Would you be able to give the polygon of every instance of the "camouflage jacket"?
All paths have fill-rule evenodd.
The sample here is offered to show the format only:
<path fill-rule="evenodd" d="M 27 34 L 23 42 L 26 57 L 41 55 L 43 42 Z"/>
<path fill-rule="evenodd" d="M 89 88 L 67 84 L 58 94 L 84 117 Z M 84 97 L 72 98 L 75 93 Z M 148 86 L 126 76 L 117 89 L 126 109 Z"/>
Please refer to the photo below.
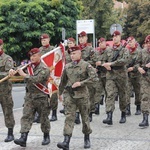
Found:
<path fill-rule="evenodd" d="M 0 79 L 1 79 L 8 75 L 8 71 L 14 67 L 13 64 L 13 59 L 8 55 L 4 53 L 0 56 Z M 12 87 L 11 85 L 11 82 L 8 80 L 3 81 L 5 82 L 0 83 L 0 93 L 7 94 L 9 89 L 10 91 Z"/>
<path fill-rule="evenodd" d="M 76 88 L 78 89 L 77 90 L 73 92 L 76 94 L 72 97 L 75 98 L 80 98 L 84 97 L 88 95 L 88 91 L 87 86 L 90 86 L 93 82 L 97 82 L 98 80 L 97 75 L 94 68 L 87 62 L 83 60 L 79 60 L 81 61 L 77 64 L 73 64 L 75 63 L 73 62 L 66 64 L 65 68 L 64 68 L 59 87 L 59 94 L 61 95 L 63 92 L 66 86 L 72 86 L 73 83 L 77 82 L 81 82 L 81 86 Z"/>
<path fill-rule="evenodd" d="M 71 62 L 72 61 L 70 56 L 68 52 L 69 51 L 65 51 L 65 62 L 66 64 Z"/>
<path fill-rule="evenodd" d="M 40 49 L 42 55 L 54 49 L 54 46 L 50 46 L 47 48 L 43 46 L 42 46 L 38 49 Z"/>
<path fill-rule="evenodd" d="M 45 86 L 47 87 L 47 82 L 50 75 L 50 71 L 49 68 L 47 68 L 41 61 L 40 64 L 34 68 L 33 67 L 33 71 L 34 75 L 29 75 L 29 74 L 25 77 L 26 87 L 26 91 L 27 95 L 29 93 L 32 95 L 34 95 L 34 97 L 39 96 L 37 97 L 41 96 L 45 96 L 46 94 L 39 90 L 34 84 L 40 83 Z M 26 72 L 28 71 L 26 70 L 25 70 Z"/>

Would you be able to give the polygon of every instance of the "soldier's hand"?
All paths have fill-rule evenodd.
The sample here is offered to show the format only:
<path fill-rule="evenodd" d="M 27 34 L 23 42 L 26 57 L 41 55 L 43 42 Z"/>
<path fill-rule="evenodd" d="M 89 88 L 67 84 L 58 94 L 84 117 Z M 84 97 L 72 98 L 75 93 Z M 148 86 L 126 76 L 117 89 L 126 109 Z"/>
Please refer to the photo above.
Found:
<path fill-rule="evenodd" d="M 139 66 L 138 70 L 141 74 L 145 74 L 146 73 L 144 69 L 140 67 Z"/>
<path fill-rule="evenodd" d="M 101 61 L 97 61 L 96 64 L 96 66 L 100 66 L 101 65 Z"/>
<path fill-rule="evenodd" d="M 146 63 L 146 67 L 149 68 L 150 68 L 150 61 L 147 65 Z"/>
<path fill-rule="evenodd" d="M 59 101 L 62 102 L 63 100 L 62 95 L 59 95 Z"/>
<path fill-rule="evenodd" d="M 111 70 L 111 63 L 105 63 L 101 66 L 104 66 L 107 70 Z"/>
<path fill-rule="evenodd" d="M 25 73 L 24 72 L 20 67 L 18 70 L 17 68 L 17 71 L 20 75 L 21 76 L 25 77 L 27 74 Z"/>
<path fill-rule="evenodd" d="M 132 67 L 130 67 L 127 69 L 129 73 L 130 72 L 133 71 L 134 68 Z"/>
<path fill-rule="evenodd" d="M 81 83 L 79 82 L 75 82 L 72 86 L 72 88 L 75 88 L 81 86 Z"/>
<path fill-rule="evenodd" d="M 18 72 L 13 69 L 10 69 L 9 72 L 9 76 L 11 77 L 13 76 Z"/>

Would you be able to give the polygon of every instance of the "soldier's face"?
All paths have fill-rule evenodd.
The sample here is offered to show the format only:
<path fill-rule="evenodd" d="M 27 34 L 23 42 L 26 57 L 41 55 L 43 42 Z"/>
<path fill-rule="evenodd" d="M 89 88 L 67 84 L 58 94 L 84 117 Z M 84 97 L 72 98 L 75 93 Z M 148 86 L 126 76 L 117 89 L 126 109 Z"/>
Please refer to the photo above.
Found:
<path fill-rule="evenodd" d="M 41 42 L 42 46 L 47 46 L 49 44 L 50 40 L 49 38 L 44 38 L 46 39 L 41 39 Z"/>
<path fill-rule="evenodd" d="M 68 47 L 69 48 L 75 46 L 75 43 L 72 41 L 70 41 L 67 43 Z"/>
<path fill-rule="evenodd" d="M 3 46 L 3 45 L 4 44 L 0 45 L 0 50 L 2 50 Z"/>
<path fill-rule="evenodd" d="M 81 50 L 76 50 L 78 51 L 74 51 L 70 53 L 71 60 L 74 61 L 79 60 L 81 57 Z"/>
<path fill-rule="evenodd" d="M 136 43 L 135 39 L 131 40 L 130 40 L 128 44 L 130 47 L 134 48 Z"/>
<path fill-rule="evenodd" d="M 31 63 L 36 63 L 40 62 L 41 54 L 39 53 L 35 53 L 37 54 L 32 54 L 34 55 L 30 56 L 30 59 Z"/>
<path fill-rule="evenodd" d="M 88 40 L 87 36 L 81 36 L 83 37 L 79 37 L 79 43 L 82 44 L 88 43 L 87 42 L 87 38 Z"/>
<path fill-rule="evenodd" d="M 106 46 L 106 42 L 104 41 L 100 42 L 99 43 L 99 47 L 101 48 L 105 48 Z"/>
<path fill-rule="evenodd" d="M 147 48 L 150 48 L 150 42 L 147 42 L 146 45 Z"/>
<path fill-rule="evenodd" d="M 119 44 L 121 40 L 121 36 L 119 35 L 115 35 L 117 36 L 113 36 L 113 40 L 114 44 Z"/>

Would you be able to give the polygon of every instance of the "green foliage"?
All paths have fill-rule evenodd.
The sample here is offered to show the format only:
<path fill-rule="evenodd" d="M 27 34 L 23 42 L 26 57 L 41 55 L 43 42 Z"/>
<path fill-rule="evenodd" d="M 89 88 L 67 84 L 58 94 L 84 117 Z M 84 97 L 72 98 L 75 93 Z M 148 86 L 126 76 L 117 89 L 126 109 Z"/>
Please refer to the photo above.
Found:
<path fill-rule="evenodd" d="M 75 23 L 78 18 L 79 18 L 80 14 L 80 9 L 81 9 L 80 5 L 81 3 L 77 0 L 71 1 L 73 0 L 16 0 L 7 0 L 7 2 L 3 0 L 1 0 L 0 5 L 0 36 L 4 41 L 5 43 L 4 47 L 7 53 L 11 55 L 14 59 L 20 59 L 26 58 L 26 55 L 27 51 L 34 47 L 38 47 L 40 46 L 39 37 L 42 33 L 48 33 L 51 37 L 51 44 L 55 45 L 61 38 L 62 27 L 66 29 L 67 33 L 67 36 L 75 35 Z"/>
<path fill-rule="evenodd" d="M 126 37 L 131 36 L 131 35 L 135 37 L 140 44 L 142 44 L 145 38 L 149 33 L 150 35 L 150 5 L 149 0 L 137 0 L 137 1 L 133 3 L 129 3 L 129 7 L 127 13 L 127 17 L 126 24 L 124 29 L 126 33 Z"/>

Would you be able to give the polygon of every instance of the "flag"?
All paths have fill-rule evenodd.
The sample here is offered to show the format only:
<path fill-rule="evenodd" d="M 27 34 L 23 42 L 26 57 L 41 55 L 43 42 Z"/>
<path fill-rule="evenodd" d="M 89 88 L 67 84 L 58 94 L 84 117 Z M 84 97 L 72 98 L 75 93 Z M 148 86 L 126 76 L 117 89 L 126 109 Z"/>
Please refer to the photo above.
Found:
<path fill-rule="evenodd" d="M 52 94 L 58 91 L 58 89 L 60 82 L 61 77 L 65 64 L 65 60 L 64 56 L 65 48 L 64 44 L 60 44 L 58 47 L 49 52 L 48 52 L 45 54 L 41 56 L 41 60 L 50 70 L 50 76 L 48 80 L 48 87 L 50 95 L 50 98 Z"/>

